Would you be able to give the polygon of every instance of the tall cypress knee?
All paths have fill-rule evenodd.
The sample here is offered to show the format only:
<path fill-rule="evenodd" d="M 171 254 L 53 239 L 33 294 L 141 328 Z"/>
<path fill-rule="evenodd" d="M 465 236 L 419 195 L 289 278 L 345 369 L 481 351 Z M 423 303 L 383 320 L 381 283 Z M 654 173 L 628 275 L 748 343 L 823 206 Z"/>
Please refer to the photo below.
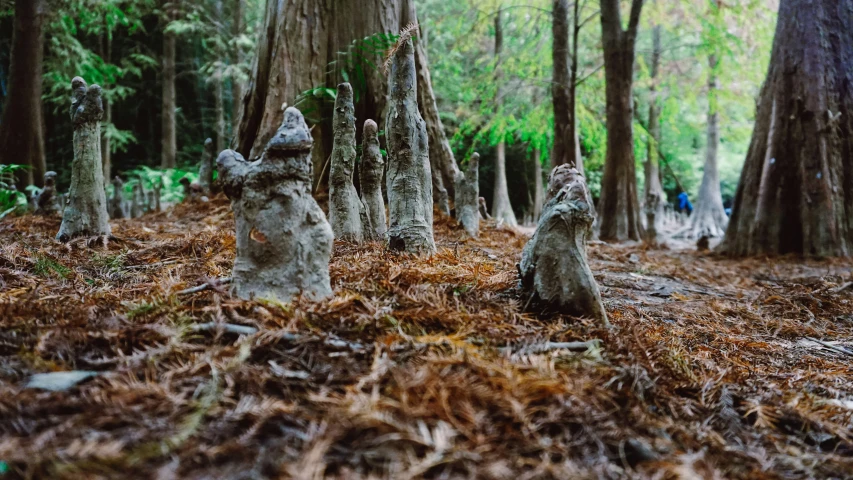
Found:
<path fill-rule="evenodd" d="M 479 154 L 475 152 L 469 160 L 466 173 L 457 172 L 455 184 L 455 201 L 456 217 L 470 236 L 476 238 L 479 234 L 479 219 L 480 221 L 478 198 L 479 200 L 479 181 L 478 177 L 479 159 Z"/>
<path fill-rule="evenodd" d="M 391 58 L 389 106 L 386 123 L 388 139 L 389 166 L 387 174 L 387 188 L 389 203 L 389 222 L 388 249 L 415 253 L 435 253 L 432 224 L 433 220 L 432 176 L 428 154 L 428 144 L 426 126 L 418 110 L 417 100 L 414 51 L 411 39 L 403 37 Z"/>
<path fill-rule="evenodd" d="M 363 158 L 359 170 L 359 177 L 363 202 L 367 211 L 374 238 L 381 239 L 387 230 L 385 208 L 381 187 L 384 170 L 384 160 L 381 153 L 378 135 L 378 126 L 373 120 L 367 119 L 363 128 Z"/>
<path fill-rule="evenodd" d="M 348 83 L 338 84 L 333 119 L 334 142 L 332 151 L 329 184 L 329 220 L 336 239 L 359 243 L 365 241 L 365 230 L 370 231 L 369 221 L 364 207 L 353 184 L 356 153 L 356 134 L 352 86 Z"/>
<path fill-rule="evenodd" d="M 211 193 L 213 184 L 214 160 L 215 156 L 215 146 L 213 140 L 210 138 L 206 138 L 204 145 L 204 149 L 199 169 L 199 185 L 205 194 L 208 195 Z"/>
<path fill-rule="evenodd" d="M 222 151 L 217 161 L 222 189 L 231 200 L 236 226 L 237 255 L 232 272 L 233 285 L 236 295 L 242 298 L 262 297 L 286 301 L 301 293 L 314 298 L 331 297 L 329 266 L 333 243 L 332 230 L 323 213 L 311 194 L 312 176 L 311 152 L 313 140 L 300 110 L 290 107 L 285 112 L 283 123 L 268 144 L 259 162 L 248 162 L 238 153 L 232 150 Z"/>
<path fill-rule="evenodd" d="M 608 321 L 601 299 L 599 289 L 588 265 L 586 253 L 586 242 L 591 233 L 594 216 L 593 202 L 583 176 L 568 165 L 561 165 L 554 170 L 549 180 L 549 200 L 546 204 L 534 235 L 524 248 L 519 268 L 522 289 L 530 296 L 530 304 L 543 309 L 551 309 L 574 315 L 591 317 L 606 325 Z"/>
<path fill-rule="evenodd" d="M 88 86 L 81 77 L 75 77 L 72 81 L 73 98 L 71 110 L 71 116 L 73 124 L 73 153 L 72 176 L 68 203 L 64 211 L 62 224 L 55 238 L 65 242 L 75 237 L 84 236 L 109 235 L 111 230 L 109 225 L 101 155 L 100 122 L 104 113 L 101 96 L 101 88 L 97 85 Z"/>

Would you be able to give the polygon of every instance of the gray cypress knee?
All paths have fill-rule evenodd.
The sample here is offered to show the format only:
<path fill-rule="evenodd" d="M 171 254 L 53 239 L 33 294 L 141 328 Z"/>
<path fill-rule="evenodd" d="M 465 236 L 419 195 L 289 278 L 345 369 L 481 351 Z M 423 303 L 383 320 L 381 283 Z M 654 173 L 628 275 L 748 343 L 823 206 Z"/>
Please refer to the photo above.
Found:
<path fill-rule="evenodd" d="M 333 127 L 334 141 L 332 150 L 329 183 L 329 220 L 336 239 L 360 243 L 365 240 L 365 232 L 371 232 L 366 211 L 353 183 L 356 153 L 356 134 L 352 88 L 349 83 L 338 84 L 333 119 Z"/>
<path fill-rule="evenodd" d="M 290 107 L 285 111 L 283 123 L 268 144 L 260 160 L 248 163 L 237 151 L 225 150 L 218 156 L 219 182 L 231 202 L 236 224 L 237 255 L 232 272 L 233 286 L 236 295 L 245 299 L 257 297 L 288 301 L 301 293 L 313 298 L 331 297 L 329 265 L 333 244 L 333 232 L 322 211 L 311 194 L 312 174 L 311 152 L 313 140 L 302 115 L 296 108 Z"/>
<path fill-rule="evenodd" d="M 212 191 L 214 170 L 215 146 L 213 141 L 211 138 L 207 138 L 204 144 L 204 148 L 199 169 L 199 183 L 204 195 L 210 195 Z"/>
<path fill-rule="evenodd" d="M 36 213 L 52 216 L 58 212 L 59 208 L 59 200 L 56 193 L 55 182 L 57 174 L 52 171 L 47 171 L 44 176 L 44 187 L 39 193 L 36 199 Z"/>
<path fill-rule="evenodd" d="M 111 218 L 116 219 L 124 218 L 125 217 L 123 205 L 122 192 L 123 186 L 124 184 L 120 177 L 116 176 L 112 181 L 113 189 L 113 193 L 110 199 L 110 208 L 109 213 Z"/>
<path fill-rule="evenodd" d="M 391 59 L 389 106 L 386 121 L 386 129 L 388 141 L 388 153 L 387 190 L 389 206 L 388 248 L 392 250 L 430 254 L 435 252 L 433 232 L 433 218 L 432 177 L 429 159 L 426 125 L 418 110 L 414 50 L 411 39 L 403 35 Z"/>
<path fill-rule="evenodd" d="M 384 160 L 381 153 L 378 135 L 378 126 L 372 119 L 365 120 L 363 131 L 363 151 L 362 160 L 359 170 L 359 177 L 361 189 L 361 197 L 366 209 L 374 239 L 382 239 L 387 230 L 385 206 L 382 193 L 382 179 L 384 171 Z"/>
<path fill-rule="evenodd" d="M 478 177 L 479 159 L 479 154 L 475 152 L 469 159 L 466 172 L 457 171 L 455 181 L 455 203 L 456 217 L 467 233 L 472 237 L 476 238 L 479 234 L 479 223 L 480 219 L 479 206 L 479 181 Z"/>
<path fill-rule="evenodd" d="M 81 77 L 75 77 L 72 81 L 73 98 L 71 112 L 73 127 L 73 153 L 72 176 L 68 202 L 63 214 L 63 220 L 56 238 L 64 242 L 76 237 L 109 235 L 111 231 L 109 223 L 103 173 L 101 149 L 100 122 L 104 113 L 101 96 L 101 88 L 97 85 L 88 86 Z"/>
<path fill-rule="evenodd" d="M 593 318 L 608 326 L 608 321 L 597 284 L 588 265 L 586 247 L 594 219 L 594 208 L 591 197 L 583 176 L 575 169 L 567 165 L 561 165 L 555 169 L 549 180 L 550 199 L 545 205 L 535 233 L 523 250 L 519 268 L 521 289 L 530 297 L 528 303 L 538 308 Z"/>

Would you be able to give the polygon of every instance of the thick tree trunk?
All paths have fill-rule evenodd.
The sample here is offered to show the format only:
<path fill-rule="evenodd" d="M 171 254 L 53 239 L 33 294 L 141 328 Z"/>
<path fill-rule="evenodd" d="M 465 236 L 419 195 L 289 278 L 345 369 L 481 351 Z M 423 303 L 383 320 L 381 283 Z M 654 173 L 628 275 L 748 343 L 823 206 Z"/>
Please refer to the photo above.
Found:
<path fill-rule="evenodd" d="M 508 188 L 506 176 L 506 160 L 505 153 L 506 147 L 505 142 L 502 138 L 497 147 L 495 162 L 494 190 L 492 208 L 492 215 L 495 219 L 513 227 L 517 225 L 517 220 L 509 199 Z M 496 66 L 495 67 L 495 81 L 497 85 L 496 92 L 495 107 L 496 113 L 502 109 L 502 90 L 501 86 L 503 79 L 501 67 L 501 55 L 503 38 L 501 12 L 499 8 L 494 18 L 495 36 L 495 44 L 494 49 Z"/>
<path fill-rule="evenodd" d="M 42 73 L 44 42 L 44 25 L 46 20 L 48 7 L 46 0 L 16 0 L 8 83 L 8 91 L 0 122 L 0 163 L 29 165 L 29 169 L 21 170 L 17 179 L 18 188 L 22 191 L 27 185 L 34 184 L 41 186 L 46 172 L 41 94 L 42 94 Z"/>
<path fill-rule="evenodd" d="M 387 189 L 389 209 L 388 247 L 392 250 L 421 254 L 430 254 L 435 252 L 433 233 L 432 184 L 426 126 L 418 111 L 416 73 L 413 43 L 403 37 L 402 43 L 393 55 L 389 78 L 390 82 L 389 107 L 386 123 L 388 142 L 389 165 L 387 175 Z"/>
<path fill-rule="evenodd" d="M 647 159 L 644 165 L 644 208 L 646 219 L 646 228 L 644 240 L 652 245 L 657 243 L 658 232 L 663 220 L 664 208 L 666 204 L 666 198 L 660 181 L 659 152 L 661 135 L 660 122 L 660 107 L 658 103 L 657 85 L 661 52 L 661 27 L 656 24 L 653 28 L 653 45 L 651 63 L 651 83 L 649 99 L 649 113 L 647 127 L 648 134 Z"/>
<path fill-rule="evenodd" d="M 100 129 L 100 123 L 103 116 L 103 110 L 100 87 L 96 85 L 87 88 L 85 81 L 78 76 L 72 80 L 73 101 L 71 109 L 71 116 L 74 130 L 73 137 L 73 148 L 74 154 L 68 204 L 64 210 L 62 223 L 56 238 L 63 242 L 79 236 L 107 236 L 111 232 L 109 222 L 102 165 Z"/>
<path fill-rule="evenodd" d="M 599 221 L 598 228 L 599 238 L 606 241 L 640 240 L 641 230 L 635 172 L 635 165 L 632 124 L 633 116 L 632 86 L 636 36 L 643 0 L 633 0 L 627 31 L 622 29 L 619 0 L 600 0 L 601 8 L 602 40 L 605 57 L 607 148 L 599 205 Z"/>
<path fill-rule="evenodd" d="M 330 166 L 329 187 L 329 221 L 336 239 L 358 243 L 370 238 L 370 226 L 366 211 L 353 183 L 356 154 L 356 132 L 353 101 L 353 90 L 349 83 L 338 84 L 333 121 L 334 140 Z"/>
<path fill-rule="evenodd" d="M 717 98 L 718 82 L 715 70 L 717 63 L 716 57 L 712 53 L 709 57 L 709 68 L 708 97 L 709 107 L 707 125 L 707 141 L 703 177 L 696 204 L 696 208 L 691 216 L 692 234 L 693 238 L 712 237 L 723 237 L 728 222 L 723 204 L 719 177 L 717 156 L 720 139 L 718 105 Z"/>
<path fill-rule="evenodd" d="M 162 69 L 162 76 L 161 145 L 161 167 L 166 168 L 174 168 L 176 164 L 177 147 L 176 142 L 176 91 L 175 86 L 176 68 L 175 64 L 176 58 L 176 38 L 174 33 L 164 33 L 163 40 Z M 175 17 L 170 12 L 167 16 L 170 20 Z"/>
<path fill-rule="evenodd" d="M 853 256 L 853 88 L 853 0 L 781 0 L 769 71 L 759 98 L 755 127 L 735 199 L 733 212 L 722 247 L 725 252 L 734 255 L 782 254 L 790 252 L 816 256 Z"/>

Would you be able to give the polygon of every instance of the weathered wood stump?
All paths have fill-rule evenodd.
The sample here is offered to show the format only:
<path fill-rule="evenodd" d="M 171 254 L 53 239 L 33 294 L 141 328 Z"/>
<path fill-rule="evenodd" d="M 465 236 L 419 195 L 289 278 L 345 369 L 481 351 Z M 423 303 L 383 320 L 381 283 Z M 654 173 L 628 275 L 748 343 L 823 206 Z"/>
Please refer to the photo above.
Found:
<path fill-rule="evenodd" d="M 331 297 L 329 266 L 333 243 L 333 231 L 311 193 L 312 173 L 311 152 L 313 140 L 302 115 L 296 108 L 290 107 L 285 112 L 283 122 L 259 161 L 247 162 L 237 151 L 225 150 L 219 156 L 217 162 L 221 187 L 231 200 L 236 224 L 237 255 L 232 274 L 234 292 L 242 298 L 260 297 L 288 301 L 301 293 L 313 298 Z"/>
<path fill-rule="evenodd" d="M 199 183 L 204 195 L 209 195 L 212 193 L 214 172 L 215 150 L 215 146 L 213 141 L 211 138 L 207 138 L 204 144 L 204 148 L 199 169 Z"/>
<path fill-rule="evenodd" d="M 478 178 L 479 158 L 479 154 L 475 152 L 469 159 L 466 172 L 457 171 L 455 181 L 455 203 L 456 217 L 467 233 L 473 238 L 477 238 L 479 234 L 479 224 L 480 220 L 479 205 L 479 182 Z"/>
<path fill-rule="evenodd" d="M 84 236 L 107 236 L 111 232 L 109 223 L 103 173 L 101 149 L 100 122 L 104 113 L 101 96 L 101 88 L 97 85 L 88 86 L 81 77 L 75 77 L 72 81 L 73 99 L 71 109 L 71 116 L 73 124 L 73 151 L 72 176 L 68 202 L 63 214 L 63 220 L 56 238 L 64 243 L 75 237 Z"/>
<path fill-rule="evenodd" d="M 123 204 L 122 191 L 124 183 L 117 175 L 112 181 L 113 189 L 113 193 L 110 199 L 109 208 L 109 214 L 112 219 L 120 219 L 125 217 L 124 206 Z"/>
<path fill-rule="evenodd" d="M 411 39 L 404 36 L 399 46 L 392 55 L 391 63 L 389 105 L 386 122 L 389 163 L 387 175 L 387 191 L 389 203 L 389 217 L 388 246 L 390 250 L 422 254 L 435 253 L 435 245 L 433 236 L 432 177 L 428 153 L 428 143 L 426 125 L 418 110 L 416 84 L 414 50 Z"/>
<path fill-rule="evenodd" d="M 338 84 L 333 119 L 333 128 L 334 136 L 329 179 L 329 220 L 336 239 L 359 243 L 370 237 L 370 226 L 366 210 L 353 183 L 356 154 L 356 133 L 352 86 L 348 83 Z"/>
<path fill-rule="evenodd" d="M 59 210 L 58 200 L 55 187 L 56 173 L 57 172 L 49 171 L 44 174 L 44 187 L 39 193 L 36 199 L 36 213 L 43 215 L 53 216 L 57 214 Z"/>
<path fill-rule="evenodd" d="M 588 265 L 586 253 L 586 242 L 591 233 L 594 216 L 594 209 L 591 197 L 583 176 L 568 165 L 560 165 L 552 174 L 549 180 L 549 196 L 553 195 L 546 204 L 534 235 L 523 250 L 519 269 L 521 289 L 529 296 L 528 305 L 544 310 L 552 310 L 578 316 L 592 317 L 605 325 L 609 325 L 597 284 Z"/>
<path fill-rule="evenodd" d="M 384 171 L 384 160 L 381 153 L 378 135 L 378 126 L 373 120 L 367 119 L 364 124 L 363 131 L 363 156 L 359 171 L 359 177 L 361 189 L 361 197 L 366 209 L 374 239 L 382 239 L 387 230 L 385 206 L 382 194 L 382 179 Z"/>

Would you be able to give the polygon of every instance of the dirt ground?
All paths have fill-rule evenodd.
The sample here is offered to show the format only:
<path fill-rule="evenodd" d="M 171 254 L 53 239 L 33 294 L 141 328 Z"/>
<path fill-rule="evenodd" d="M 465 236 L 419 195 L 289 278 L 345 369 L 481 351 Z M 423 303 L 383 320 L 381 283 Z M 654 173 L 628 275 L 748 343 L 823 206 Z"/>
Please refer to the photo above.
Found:
<path fill-rule="evenodd" d="M 613 327 L 605 330 L 584 319 L 521 313 L 525 302 L 516 290 L 517 266 L 525 234 L 486 224 L 481 240 L 469 241 L 452 219 L 437 219 L 436 238 L 440 252 L 427 260 L 388 253 L 379 245 L 336 245 L 331 271 L 336 297 L 321 303 L 246 302 L 232 298 L 221 278 L 228 277 L 236 246 L 228 201 L 220 198 L 211 203 L 179 206 L 167 212 L 113 222 L 114 238 L 105 243 L 81 240 L 65 246 L 53 241 L 60 219 L 24 217 L 0 221 L 0 478 L 155 478 L 159 479 L 342 478 L 482 478 L 486 479 L 583 478 L 853 478 L 853 262 L 788 258 L 733 260 L 684 248 L 647 250 L 640 246 L 590 245 L 589 253 Z M 35 388 L 34 374 L 72 370 L 86 371 L 89 378 L 63 391 Z M 595 340 L 586 348 L 565 349 L 566 343 Z"/>

